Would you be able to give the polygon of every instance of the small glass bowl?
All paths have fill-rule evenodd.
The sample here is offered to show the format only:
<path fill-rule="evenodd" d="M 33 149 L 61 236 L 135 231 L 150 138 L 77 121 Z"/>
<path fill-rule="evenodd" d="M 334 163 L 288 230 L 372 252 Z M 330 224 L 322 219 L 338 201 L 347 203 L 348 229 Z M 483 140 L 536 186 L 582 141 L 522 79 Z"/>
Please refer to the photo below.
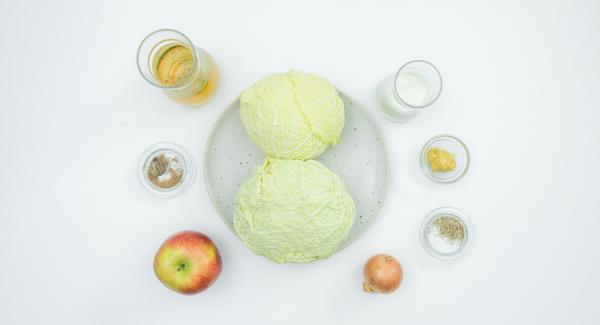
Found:
<path fill-rule="evenodd" d="M 444 262 L 451 262 L 463 255 L 472 244 L 474 240 L 474 230 L 470 221 L 464 213 L 458 209 L 447 207 L 443 207 L 432 211 L 423 218 L 419 232 L 419 238 L 420 246 L 426 254 L 436 260 Z M 434 223 L 441 217 L 446 217 L 453 218 L 461 224 L 464 234 L 463 239 L 459 240 L 453 241 L 440 237 L 437 232 L 437 228 Z"/>
<path fill-rule="evenodd" d="M 423 147 L 421 151 L 420 158 L 421 169 L 425 175 L 435 182 L 440 183 L 452 183 L 457 181 L 462 178 L 469 168 L 470 160 L 470 155 L 466 146 L 462 141 L 455 137 L 450 135 L 438 135 L 428 141 Z M 430 148 L 438 148 L 449 152 L 454 155 L 454 159 L 456 163 L 456 168 L 452 171 L 445 172 L 433 171 L 428 162 L 427 153 Z"/>
<path fill-rule="evenodd" d="M 171 198 L 179 195 L 183 193 L 188 189 L 194 178 L 195 174 L 195 168 L 193 160 L 189 153 L 183 148 L 177 144 L 166 142 L 160 142 L 162 143 L 157 143 L 148 148 L 141 156 L 138 168 L 138 177 L 141 184 L 149 191 L 163 198 Z M 175 157 L 179 162 L 179 166 L 183 175 L 180 181 L 174 186 L 167 188 L 162 188 L 155 185 L 148 177 L 148 170 L 152 160 L 161 155 L 165 155 L 168 157 Z"/>

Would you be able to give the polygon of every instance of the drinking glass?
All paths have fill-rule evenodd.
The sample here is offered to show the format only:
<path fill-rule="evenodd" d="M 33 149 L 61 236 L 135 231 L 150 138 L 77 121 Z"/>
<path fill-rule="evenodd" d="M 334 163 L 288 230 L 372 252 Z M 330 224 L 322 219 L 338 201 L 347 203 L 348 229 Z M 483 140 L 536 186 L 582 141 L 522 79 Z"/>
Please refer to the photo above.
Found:
<path fill-rule="evenodd" d="M 218 82 L 218 74 L 213 58 L 204 50 L 194 46 L 190 39 L 182 33 L 171 29 L 161 29 L 151 33 L 143 39 L 138 48 L 137 57 L 137 66 L 143 78 L 152 85 L 163 90 L 166 95 L 175 101 L 186 106 L 200 106 L 209 101 L 216 90 Z"/>
<path fill-rule="evenodd" d="M 428 107 L 436 101 L 441 94 L 442 86 L 442 78 L 440 73 L 436 67 L 428 61 L 422 60 L 412 60 L 400 67 L 396 73 L 389 76 L 383 81 L 378 88 L 377 93 L 378 100 L 382 111 L 386 117 L 394 121 L 407 121 L 424 109 Z"/>

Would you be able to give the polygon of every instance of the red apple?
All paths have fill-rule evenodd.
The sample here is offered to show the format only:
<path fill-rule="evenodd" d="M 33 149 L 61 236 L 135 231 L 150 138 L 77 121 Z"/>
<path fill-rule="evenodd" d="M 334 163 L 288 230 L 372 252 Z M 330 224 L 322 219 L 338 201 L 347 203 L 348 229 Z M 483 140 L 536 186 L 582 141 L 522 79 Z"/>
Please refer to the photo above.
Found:
<path fill-rule="evenodd" d="M 177 292 L 185 294 L 193 294 L 198 293 L 204 290 L 214 283 L 220 274 L 222 266 L 221 258 L 218 249 L 209 237 L 199 232 L 193 231 L 183 231 L 173 235 L 166 240 L 159 249 L 154 258 L 154 271 L 160 281 L 167 287 Z"/>

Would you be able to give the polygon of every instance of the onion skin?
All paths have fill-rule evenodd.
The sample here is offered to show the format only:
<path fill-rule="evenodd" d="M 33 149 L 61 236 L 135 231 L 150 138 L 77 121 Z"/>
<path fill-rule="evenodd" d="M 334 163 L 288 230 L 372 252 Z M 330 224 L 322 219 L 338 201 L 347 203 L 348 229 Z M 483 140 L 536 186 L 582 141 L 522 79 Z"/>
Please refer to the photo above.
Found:
<path fill-rule="evenodd" d="M 363 271 L 364 280 L 363 285 L 363 291 L 371 293 L 391 293 L 399 287 L 403 279 L 403 270 L 398 261 L 392 256 L 385 254 L 378 254 L 371 257 L 365 264 Z"/>

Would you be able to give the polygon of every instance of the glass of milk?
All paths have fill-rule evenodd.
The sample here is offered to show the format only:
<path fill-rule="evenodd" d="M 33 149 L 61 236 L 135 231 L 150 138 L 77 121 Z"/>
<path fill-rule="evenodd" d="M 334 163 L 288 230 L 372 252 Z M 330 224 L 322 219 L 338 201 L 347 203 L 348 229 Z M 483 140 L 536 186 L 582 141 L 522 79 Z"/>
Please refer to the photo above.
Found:
<path fill-rule="evenodd" d="M 424 109 L 434 103 L 441 94 L 442 86 L 442 78 L 437 68 L 432 64 L 424 60 L 414 60 L 406 63 L 394 74 L 391 75 L 382 81 L 377 90 L 377 96 L 382 111 L 386 117 L 394 121 L 407 121 Z"/>

